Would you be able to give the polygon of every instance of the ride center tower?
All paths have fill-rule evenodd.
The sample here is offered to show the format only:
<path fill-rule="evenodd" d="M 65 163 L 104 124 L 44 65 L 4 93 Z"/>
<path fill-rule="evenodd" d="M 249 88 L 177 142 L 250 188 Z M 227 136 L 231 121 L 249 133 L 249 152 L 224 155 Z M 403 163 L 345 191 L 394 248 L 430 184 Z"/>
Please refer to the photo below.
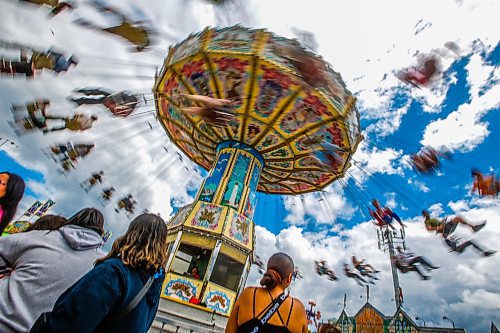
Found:
<path fill-rule="evenodd" d="M 250 29 L 238 26 L 206 29 L 190 36 L 171 48 L 161 70 L 157 76 L 153 90 L 158 118 L 172 142 L 192 161 L 208 171 L 208 175 L 198 192 L 194 202 L 181 208 L 168 223 L 168 245 L 169 257 L 166 267 L 167 273 L 154 329 L 170 326 L 189 329 L 223 330 L 238 294 L 243 290 L 252 263 L 255 240 L 254 224 L 252 220 L 256 205 L 257 191 L 270 194 L 295 195 L 321 190 L 343 175 L 350 165 L 350 160 L 362 138 L 359 126 L 359 116 L 353 96 L 346 88 L 339 74 L 320 58 L 304 48 L 296 41 L 277 36 L 263 29 Z M 231 100 L 233 105 L 226 123 L 212 123 L 207 117 L 182 111 L 187 107 L 204 107 L 200 102 L 185 99 L 192 95 Z M 318 86 L 309 84 L 296 60 L 298 54 L 321 64 L 324 77 L 323 83 Z M 339 154 L 342 162 L 334 168 L 326 168 L 318 164 L 314 156 L 324 142 L 341 148 Z"/>

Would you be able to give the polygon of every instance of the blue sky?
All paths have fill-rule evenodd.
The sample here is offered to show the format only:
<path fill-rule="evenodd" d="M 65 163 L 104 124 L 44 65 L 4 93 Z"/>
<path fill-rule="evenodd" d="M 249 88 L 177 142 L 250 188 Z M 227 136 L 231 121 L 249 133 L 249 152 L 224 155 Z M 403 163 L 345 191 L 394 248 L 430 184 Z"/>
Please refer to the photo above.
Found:
<path fill-rule="evenodd" d="M 473 150 L 468 152 L 456 152 L 450 161 L 443 160 L 439 175 L 417 175 L 412 169 L 406 169 L 403 176 L 399 175 L 375 174 L 363 184 L 367 190 L 362 189 L 359 183 L 351 179 L 348 183 L 350 190 L 343 192 L 358 209 L 354 215 L 348 218 L 339 217 L 337 222 L 349 228 L 367 219 L 366 206 L 368 199 L 374 196 L 384 203 L 384 194 L 395 191 L 397 203 L 409 209 L 397 209 L 399 215 L 404 218 L 409 218 L 418 214 L 423 209 L 437 203 L 443 203 L 445 214 L 451 214 L 453 210 L 445 205 L 451 201 L 456 201 L 468 194 L 468 186 L 471 182 L 470 172 L 473 167 L 486 171 L 500 164 L 500 156 L 496 152 L 500 138 L 500 116 L 498 107 L 485 116 L 482 121 L 489 123 L 490 134 L 485 141 Z M 378 137 L 372 133 L 368 134 L 369 147 L 401 149 L 404 154 L 413 154 L 423 146 L 420 142 L 424 130 L 428 123 L 441 118 L 445 118 L 461 104 L 470 102 L 469 89 L 466 80 L 466 65 L 471 57 L 463 57 L 453 63 L 444 75 L 456 73 L 457 82 L 450 86 L 439 113 L 432 113 L 424 112 L 420 103 L 404 93 L 395 96 L 391 102 L 391 108 L 398 108 L 406 104 L 411 103 L 409 110 L 403 117 L 401 126 L 392 134 L 382 137 Z M 260 195 L 259 202 L 254 219 L 256 223 L 275 233 L 288 226 L 284 222 L 285 206 L 282 199 L 274 196 Z M 482 56 L 489 64 L 494 65 L 500 61 L 499 45 L 491 52 Z M 407 182 L 408 177 L 422 182 L 429 188 L 429 192 L 425 193 Z M 304 228 L 308 231 L 313 231 L 319 228 L 313 216 L 308 216 L 310 223 Z M 378 121 L 361 118 L 362 129 Z M 269 212 L 276 216 L 270 220 Z M 363 168 L 363 172 L 371 172 Z"/>
<path fill-rule="evenodd" d="M 472 251 L 460 256 L 448 253 L 442 241 L 423 229 L 420 210 L 427 207 L 440 217 L 461 214 L 474 221 L 487 219 L 489 223 L 475 238 L 489 247 L 496 247 L 500 238 L 500 206 L 498 201 L 470 196 L 470 168 L 475 167 L 487 172 L 497 172 L 500 159 L 498 154 L 500 122 L 499 106 L 500 52 L 497 33 L 491 27 L 499 10 L 497 1 L 416 1 L 403 4 L 397 0 L 387 2 L 337 1 L 316 0 L 306 6 L 300 0 L 235 0 L 226 6 L 215 7 L 201 0 L 140 1 L 108 1 L 140 17 L 149 17 L 164 34 L 153 51 L 139 54 L 125 52 L 128 47 L 116 39 L 77 27 L 70 22 L 81 15 L 99 20 L 87 5 L 74 12 L 63 14 L 50 21 L 46 17 L 46 9 L 6 3 L 0 15 L 0 29 L 13 40 L 41 47 L 52 45 L 80 56 L 81 63 L 75 70 L 59 77 L 48 75 L 29 81 L 0 78 L 0 136 L 16 141 L 21 147 L 1 146 L 0 168 L 18 173 L 28 180 L 28 189 L 21 208 L 28 206 L 35 198 L 56 200 L 53 212 L 68 215 L 85 206 L 97 206 L 97 190 L 85 195 L 78 185 L 92 172 L 102 168 L 106 173 L 106 183 L 116 186 L 120 195 L 139 192 L 139 206 L 170 217 L 180 206 L 191 202 L 202 180 L 189 161 L 179 162 L 175 150 L 153 118 L 148 116 L 123 121 L 114 119 L 98 108 L 81 110 L 99 114 L 97 126 L 86 133 L 33 134 L 17 137 L 5 121 L 11 119 L 10 105 L 25 103 L 36 96 L 52 98 L 54 112 L 68 114 L 74 112 L 74 106 L 65 100 L 72 89 L 87 86 L 102 86 L 115 90 L 148 91 L 153 80 L 134 76 L 153 76 L 154 70 L 125 64 L 137 63 L 160 64 L 168 46 L 207 26 L 236 24 L 268 29 L 292 39 L 294 27 L 312 32 L 319 46 L 317 51 L 340 72 L 348 87 L 357 98 L 365 140 L 354 157 L 362 167 L 351 166 L 347 191 L 338 183 L 326 189 L 327 193 L 292 197 L 259 194 L 254 220 L 258 226 L 256 251 L 263 259 L 276 251 L 287 251 L 304 271 L 304 279 L 296 282 L 291 292 L 305 303 L 313 296 L 326 317 L 336 317 L 341 311 L 337 304 L 348 293 L 348 314 L 354 315 L 365 300 L 359 298 L 365 291 L 343 275 L 335 284 L 314 274 L 313 260 L 324 259 L 340 274 L 342 263 L 355 253 L 382 270 L 381 279 L 371 290 L 372 303 L 388 315 L 393 313 L 391 277 L 387 255 L 377 250 L 376 231 L 366 215 L 368 200 L 375 197 L 394 208 L 407 224 L 407 243 L 412 250 L 429 258 L 440 266 L 431 280 L 423 282 L 411 274 L 399 275 L 406 297 L 405 309 L 413 316 L 421 316 L 430 325 L 448 325 L 440 319 L 444 313 L 472 332 L 486 331 L 491 320 L 500 323 L 500 255 L 484 260 Z M 416 89 L 403 85 L 393 75 L 394 71 L 416 64 L 416 50 L 423 54 L 442 50 L 446 41 L 455 41 L 462 48 L 459 55 L 446 53 L 442 60 L 444 75 L 428 88 Z M 66 177 L 59 175 L 41 150 L 53 143 L 83 139 L 96 142 L 96 152 L 80 163 L 77 170 Z M 438 175 L 419 176 L 408 166 L 407 159 L 425 144 L 448 147 L 453 152 L 451 161 L 444 161 Z M 108 226 L 117 237 L 126 229 L 129 220 L 109 206 L 102 208 Z M 253 268 L 247 284 L 255 284 L 259 277 Z M 355 17 L 339 14 L 332 21 L 331 12 L 356 13 Z M 105 62 L 102 58 L 117 59 L 122 65 Z M 422 20 L 418 27 L 428 26 L 416 35 L 415 25 Z M 104 73 L 121 76 L 107 78 Z M 4 51 L 12 57 L 16 52 Z M 154 125 L 150 131 L 148 121 Z"/>
<path fill-rule="evenodd" d="M 26 180 L 30 179 L 34 180 L 38 182 L 43 182 L 43 175 L 35 170 L 26 168 L 21 165 L 4 151 L 0 151 L 0 159 L 1 171 L 5 171 L 15 173 L 21 175 Z M 34 191 L 28 186 L 25 191 L 25 195 L 28 195 L 36 197 L 37 195 L 35 191 Z"/>

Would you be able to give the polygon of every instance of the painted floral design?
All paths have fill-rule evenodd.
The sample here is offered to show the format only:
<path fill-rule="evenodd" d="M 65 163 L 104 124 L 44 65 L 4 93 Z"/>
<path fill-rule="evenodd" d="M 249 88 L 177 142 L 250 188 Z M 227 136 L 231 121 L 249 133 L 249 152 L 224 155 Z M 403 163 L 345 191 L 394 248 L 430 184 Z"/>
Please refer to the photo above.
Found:
<path fill-rule="evenodd" d="M 196 286 L 186 279 L 178 278 L 180 279 L 174 279 L 168 282 L 165 287 L 164 291 L 164 295 L 171 297 L 176 297 L 185 301 L 189 301 L 192 296 L 196 296 L 197 290 Z"/>
<path fill-rule="evenodd" d="M 235 213 L 232 220 L 231 225 L 229 232 L 230 237 L 247 246 L 249 242 L 250 226 L 250 221 L 242 215 Z"/>
<path fill-rule="evenodd" d="M 221 291 L 212 290 L 206 295 L 205 300 L 205 302 L 208 308 L 209 308 L 223 314 L 228 314 L 231 304 L 231 300 L 225 293 Z"/>
<path fill-rule="evenodd" d="M 202 204 L 194 217 L 191 222 L 191 226 L 199 227 L 211 230 L 215 230 L 218 226 L 222 208 L 216 205 L 210 204 Z"/>

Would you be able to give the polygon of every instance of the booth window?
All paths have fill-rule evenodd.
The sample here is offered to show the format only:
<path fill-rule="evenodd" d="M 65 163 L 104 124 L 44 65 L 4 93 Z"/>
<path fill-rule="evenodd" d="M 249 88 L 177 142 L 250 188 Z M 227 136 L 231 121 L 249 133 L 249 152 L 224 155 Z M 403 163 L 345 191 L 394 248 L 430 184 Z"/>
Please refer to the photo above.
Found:
<path fill-rule="evenodd" d="M 197 279 L 203 279 L 205 274 L 212 251 L 210 250 L 187 244 L 181 243 L 177 251 L 174 259 L 171 266 L 170 270 L 178 274 L 188 276 Z M 197 273 L 195 274 L 192 268 L 196 268 Z"/>
<path fill-rule="evenodd" d="M 221 253 L 219 253 L 215 263 L 213 271 L 210 278 L 210 281 L 220 286 L 224 287 L 233 291 L 237 291 L 243 271 L 244 265 L 228 256 Z"/>

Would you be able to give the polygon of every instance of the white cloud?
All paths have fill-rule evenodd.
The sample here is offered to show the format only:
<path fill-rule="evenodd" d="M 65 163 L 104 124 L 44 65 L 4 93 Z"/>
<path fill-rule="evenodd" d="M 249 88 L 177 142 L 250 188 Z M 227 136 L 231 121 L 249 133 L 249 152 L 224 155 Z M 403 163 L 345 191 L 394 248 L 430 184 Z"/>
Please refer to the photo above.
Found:
<path fill-rule="evenodd" d="M 450 201 L 448 204 L 448 208 L 449 206 L 455 213 L 465 211 L 469 209 L 469 205 L 468 205 L 467 201 L 463 200 L 459 200 L 455 202 Z"/>
<path fill-rule="evenodd" d="M 398 109 L 394 110 L 388 109 L 383 112 L 378 113 L 377 116 L 378 121 L 372 124 L 367 127 L 365 132 L 368 133 L 374 132 L 380 137 L 384 137 L 392 134 L 397 131 L 401 124 L 402 119 L 409 109 L 410 103 Z"/>
<path fill-rule="evenodd" d="M 355 210 L 341 193 L 341 187 L 335 184 L 329 187 L 323 192 L 306 194 L 302 196 L 290 196 L 284 197 L 284 204 L 289 214 L 285 218 L 285 222 L 295 225 L 305 225 L 313 221 L 318 224 L 325 224 L 335 226 L 338 222 L 338 218 L 350 218 L 353 214 Z"/>
<path fill-rule="evenodd" d="M 295 281 L 291 288 L 292 296 L 297 297 L 304 303 L 314 298 L 324 318 L 338 317 L 342 309 L 342 301 L 344 292 L 348 295 L 348 304 L 346 310 L 349 315 L 354 315 L 366 300 L 359 297 L 365 294 L 365 290 L 342 274 L 342 264 L 349 261 L 352 254 L 365 259 L 380 271 L 380 280 L 370 290 L 370 302 L 387 315 L 392 315 L 395 311 L 392 284 L 388 254 L 377 250 L 377 237 L 375 228 L 369 221 L 343 231 L 337 236 L 328 236 L 324 233 L 305 233 L 298 227 L 292 226 L 275 235 L 260 226 L 256 228 L 256 251 L 265 262 L 272 253 L 280 251 L 290 254 L 296 263 L 303 271 L 304 279 Z M 405 297 L 405 308 L 413 317 L 418 316 L 425 319 L 429 325 L 434 317 L 434 325 L 447 326 L 439 319 L 444 314 L 454 319 L 458 327 L 464 327 L 473 332 L 486 331 L 491 320 L 496 321 L 500 320 L 497 300 L 500 296 L 500 276 L 495 273 L 500 262 L 500 255 L 484 258 L 470 249 L 461 255 L 448 252 L 448 248 L 439 236 L 425 230 L 421 215 L 404 221 L 407 226 L 406 233 L 407 246 L 418 255 L 423 255 L 440 268 L 432 272 L 433 278 L 428 281 L 421 281 L 416 274 L 398 274 Z M 482 208 L 474 208 L 463 214 L 471 221 L 486 220 L 493 221 L 476 235 L 476 241 L 489 248 L 497 246 L 495 241 L 500 235 L 500 224 L 494 222 L 500 220 L 500 206 L 497 201 Z M 334 283 L 317 275 L 314 270 L 314 260 L 325 259 L 341 279 Z M 248 280 L 247 285 L 257 285 L 260 277 L 254 266 Z M 437 212 L 443 207 L 433 204 L 433 211 Z"/>
<path fill-rule="evenodd" d="M 432 205 L 426 210 L 428 210 L 431 216 L 439 216 L 443 214 L 444 213 L 443 206 L 441 203 L 437 203 Z"/>
<path fill-rule="evenodd" d="M 422 137 L 421 144 L 436 147 L 445 147 L 453 151 L 459 151 L 466 152 L 470 151 L 483 142 L 485 138 L 489 135 L 488 122 L 482 121 L 482 117 L 488 112 L 499 108 L 500 104 L 498 97 L 500 94 L 500 85 L 490 85 L 489 82 L 494 82 L 500 80 L 500 70 L 496 67 L 484 64 L 479 54 L 473 54 L 466 68 L 468 74 L 467 78 L 470 88 L 471 102 L 460 105 L 457 110 L 450 113 L 447 117 L 436 120 L 427 125 Z"/>
<path fill-rule="evenodd" d="M 358 149 L 353 156 L 353 161 L 354 167 L 349 170 L 349 173 L 355 178 L 361 182 L 368 176 L 376 173 L 389 174 L 396 174 L 403 175 L 403 170 L 402 166 L 399 162 L 402 155 L 402 151 L 391 148 L 381 149 L 371 145 L 368 141 L 366 141 L 358 147 Z"/>
<path fill-rule="evenodd" d="M 431 190 L 430 189 L 424 182 L 410 178 L 408 178 L 407 182 L 408 184 L 412 184 L 421 191 L 425 193 L 427 193 Z"/>
<path fill-rule="evenodd" d="M 150 53 L 130 54 L 120 40 L 71 25 L 74 14 L 64 13 L 49 22 L 46 8 L 25 7 L 13 2 L 3 2 L 0 14 L 0 30 L 11 39 L 42 48 L 52 45 L 80 56 L 81 64 L 72 71 L 56 77 L 46 73 L 33 81 L 0 79 L 1 119 L 10 118 L 8 107 L 11 103 L 23 103 L 34 97 L 51 97 L 59 114 L 70 114 L 74 109 L 65 99 L 76 86 L 103 86 L 115 90 L 148 90 L 152 87 L 154 70 L 125 65 L 134 61 L 160 65 L 169 45 L 208 25 L 241 24 L 267 28 L 283 36 L 293 37 L 291 26 L 313 32 L 319 45 L 318 51 L 340 73 L 356 96 L 363 118 L 378 121 L 368 129 L 378 134 L 392 133 L 398 129 L 408 109 L 408 104 L 396 110 L 392 106 L 396 96 L 411 97 L 421 102 L 426 112 L 439 112 L 449 87 L 456 81 L 456 72 L 428 89 L 413 89 L 400 83 L 392 73 L 416 63 L 415 52 L 427 53 L 441 48 L 446 41 L 456 41 L 472 59 L 466 67 L 472 100 L 447 116 L 428 125 L 422 139 L 423 144 L 451 145 L 452 149 L 466 151 L 475 148 L 488 134 L 488 124 L 480 120 L 490 110 L 498 107 L 499 88 L 493 84 L 499 77 L 498 69 L 484 64 L 478 53 L 491 51 L 498 41 L 498 32 L 490 26 L 497 21 L 499 2 L 494 0 L 470 1 L 459 4 L 451 0 L 402 2 L 393 0 L 382 3 L 361 1 L 313 1 L 305 5 L 303 0 L 236 0 L 223 7 L 215 7 L 202 0 L 170 0 L 163 2 L 145 0 L 133 4 L 139 6 L 161 32 L 159 45 Z M 91 132 L 80 135 L 63 133 L 45 136 L 34 134 L 17 139 L 23 148 L 8 151 L 21 164 L 44 175 L 43 182 L 29 184 L 38 196 L 52 196 L 58 203 L 54 208 L 54 212 L 68 215 L 85 206 L 96 205 L 97 191 L 85 196 L 77 184 L 95 170 L 102 169 L 107 173 L 107 182 L 116 186 L 120 194 L 140 192 L 139 204 L 167 217 L 172 211 L 170 200 L 191 201 L 186 190 L 196 188 L 200 182 L 199 175 L 183 171 L 175 153 L 165 154 L 161 147 L 166 141 L 161 129 L 142 131 L 141 118 L 131 122 L 132 129 L 111 118 L 100 109 L 87 109 L 99 113 L 99 122 Z M 375 229 L 368 221 L 346 230 L 334 222 L 338 217 L 349 218 L 355 210 L 334 184 L 325 194 L 328 200 L 320 201 L 321 194 L 304 195 L 304 205 L 299 197 L 287 197 L 285 204 L 289 211 L 287 222 L 301 226 L 307 216 L 339 232 L 339 236 L 329 238 L 327 232 L 304 232 L 294 225 L 276 235 L 257 226 L 257 250 L 264 259 L 278 249 L 289 252 L 303 269 L 305 278 L 294 285 L 293 290 L 305 303 L 313 296 L 326 316 L 338 316 L 342 307 L 337 305 L 345 292 L 349 295 L 347 311 L 352 315 L 363 303 L 364 290 L 344 277 L 336 283 L 320 278 L 314 273 L 313 260 L 326 258 L 340 276 L 340 265 L 355 253 L 382 270 L 380 282 L 372 290 L 372 302 L 388 315 L 394 312 L 387 254 L 378 251 Z M 493 296 L 500 296 L 498 268 L 500 255 L 481 260 L 476 253 L 449 254 L 440 239 L 423 228 L 420 216 L 406 222 L 408 242 L 413 251 L 426 256 L 442 267 L 434 273 L 434 278 L 424 284 L 413 274 L 401 275 L 408 311 L 414 316 L 433 318 L 445 313 L 473 331 L 485 331 L 489 319 L 499 320 L 498 311 L 491 302 Z M 97 141 L 103 149 L 82 161 L 75 173 L 65 178 L 54 173 L 52 164 L 38 149 L 54 142 L 81 139 Z M 480 242 L 492 247 L 500 236 L 500 213 L 497 200 L 473 198 L 469 203 L 447 203 L 450 208 L 467 216 L 472 221 L 489 220 L 488 226 L 476 236 Z M 368 143 L 361 145 L 354 157 L 362 169 L 370 173 L 403 174 L 405 158 L 402 151 L 369 147 Z M 129 225 L 127 218 L 114 212 L 111 204 L 102 210 L 116 237 Z M 349 170 L 353 177 L 362 182 L 368 177 L 360 168 L 354 167 Z M 419 20 L 430 25 L 415 36 L 414 26 Z M 13 138 L 12 131 L 1 122 L 0 135 Z M 456 57 L 447 55 L 443 60 L 443 70 L 447 70 Z M 128 9 L 132 2 L 121 0 L 112 3 Z M 258 281 L 257 272 L 253 269 L 248 283 Z M 432 211 L 442 215 L 442 206 L 434 205 Z M 151 76 L 151 79 L 139 79 L 134 76 Z M 425 192 L 427 188 L 424 183 L 420 189 Z"/>

